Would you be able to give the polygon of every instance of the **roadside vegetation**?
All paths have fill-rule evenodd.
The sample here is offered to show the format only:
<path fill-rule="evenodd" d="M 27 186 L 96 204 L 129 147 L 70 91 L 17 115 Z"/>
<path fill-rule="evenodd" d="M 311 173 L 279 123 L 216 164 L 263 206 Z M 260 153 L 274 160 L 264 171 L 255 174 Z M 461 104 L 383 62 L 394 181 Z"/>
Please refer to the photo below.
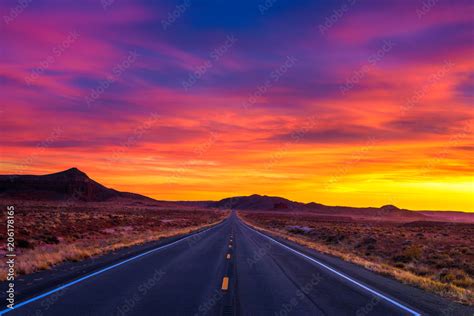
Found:
<path fill-rule="evenodd" d="M 390 276 L 398 280 L 441 295 L 465 304 L 474 305 L 474 228 L 474 224 L 430 222 L 399 222 L 367 221 L 351 219 L 344 220 L 304 213 L 295 214 L 252 212 L 239 212 L 239 216 L 246 222 L 256 228 L 293 241 L 321 252 L 336 256 L 382 274 Z"/>
<path fill-rule="evenodd" d="M 68 261 L 78 261 L 115 250 L 169 237 L 188 233 L 217 223 L 224 219 L 228 214 L 224 212 L 183 206 L 175 209 L 137 203 L 130 204 L 116 203 L 77 203 L 70 205 L 64 203 L 42 202 L 24 202 L 8 203 L 15 205 L 15 214 L 16 274 L 27 274 L 41 270 L 48 269 L 57 264 Z M 0 265 L 0 281 L 5 280 L 7 270 L 3 261 Z M 6 245 L 2 244 L 0 248 L 0 255 L 4 255 Z M 2 240 L 6 240 L 5 229 L 0 234 Z M 6 222 L 3 214 L 2 222 Z"/>

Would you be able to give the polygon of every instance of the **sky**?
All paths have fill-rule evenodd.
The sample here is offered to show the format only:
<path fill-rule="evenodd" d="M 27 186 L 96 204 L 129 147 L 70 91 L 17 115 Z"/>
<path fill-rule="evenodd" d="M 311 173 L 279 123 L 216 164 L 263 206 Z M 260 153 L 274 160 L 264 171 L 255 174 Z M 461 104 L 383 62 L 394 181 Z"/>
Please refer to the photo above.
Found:
<path fill-rule="evenodd" d="M 276 195 L 304 202 L 313 201 L 330 205 L 377 206 L 388 204 L 415 210 L 457 210 L 474 212 L 473 165 L 474 6 L 472 1 L 457 0 L 317 1 L 256 0 L 250 1 L 127 1 L 121 0 L 45 1 L 17 1 L 0 1 L 0 74 L 1 174 L 45 174 L 76 167 L 106 186 L 166 200 L 213 200 L 236 195 L 261 194 Z"/>

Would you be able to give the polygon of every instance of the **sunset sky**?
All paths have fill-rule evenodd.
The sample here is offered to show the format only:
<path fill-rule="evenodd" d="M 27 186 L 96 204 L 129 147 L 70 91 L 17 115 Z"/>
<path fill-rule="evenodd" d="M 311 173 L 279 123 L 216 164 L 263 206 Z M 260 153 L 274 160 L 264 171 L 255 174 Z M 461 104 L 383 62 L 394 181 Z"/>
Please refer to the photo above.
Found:
<path fill-rule="evenodd" d="M 330 205 L 375 206 L 391 204 L 410 209 L 460 210 L 474 212 L 473 165 L 474 6 L 472 1 L 403 1 L 286 1 L 282 0 L 224 1 L 136 1 L 110 0 L 66 1 L 7 1 L 0 1 L 0 115 L 2 129 L 1 174 L 45 174 L 76 167 L 106 186 L 168 200 L 204 200 L 256 193 L 281 196 L 304 202 L 313 201 Z"/>

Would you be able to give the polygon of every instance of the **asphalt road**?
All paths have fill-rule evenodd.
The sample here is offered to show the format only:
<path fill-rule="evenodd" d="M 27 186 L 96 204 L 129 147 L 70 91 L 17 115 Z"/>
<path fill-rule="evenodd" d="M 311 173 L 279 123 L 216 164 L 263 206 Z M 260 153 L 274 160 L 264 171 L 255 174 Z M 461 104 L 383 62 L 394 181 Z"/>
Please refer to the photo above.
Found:
<path fill-rule="evenodd" d="M 208 230 L 159 247 L 84 276 L 18 303 L 15 309 L 6 311 L 8 315 L 82 315 L 301 315 L 473 315 L 473 309 L 450 303 L 435 296 L 378 275 L 335 258 L 319 254 L 290 243 L 273 239 L 248 227 L 233 213 L 226 221 Z"/>

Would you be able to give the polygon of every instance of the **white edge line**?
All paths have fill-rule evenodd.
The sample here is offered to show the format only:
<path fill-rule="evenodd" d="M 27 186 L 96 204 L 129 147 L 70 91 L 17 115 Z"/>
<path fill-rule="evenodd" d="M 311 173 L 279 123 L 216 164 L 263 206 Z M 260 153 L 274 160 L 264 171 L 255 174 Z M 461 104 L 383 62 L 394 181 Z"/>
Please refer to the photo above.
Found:
<path fill-rule="evenodd" d="M 406 311 L 416 316 L 421 316 L 421 314 L 382 294 L 355 280 L 323 263 L 317 260 L 287 246 L 268 236 L 245 224 L 246 227 L 254 231 L 268 239 L 293 252 L 317 264 L 334 273 L 352 283 L 385 300 Z"/>
<path fill-rule="evenodd" d="M 12 308 L 7 308 L 0 311 L 0 315 L 2 315 L 17 309 L 28 304 L 48 296 L 92 277 L 103 273 L 107 271 L 115 268 L 129 262 L 154 252 L 160 250 L 167 248 L 178 243 L 187 239 L 201 234 L 208 231 L 216 228 L 223 224 L 226 220 L 214 226 L 180 239 L 171 243 L 155 248 L 122 261 L 97 271 L 86 275 L 80 278 L 60 286 L 56 288 L 44 293 L 17 304 Z"/>

